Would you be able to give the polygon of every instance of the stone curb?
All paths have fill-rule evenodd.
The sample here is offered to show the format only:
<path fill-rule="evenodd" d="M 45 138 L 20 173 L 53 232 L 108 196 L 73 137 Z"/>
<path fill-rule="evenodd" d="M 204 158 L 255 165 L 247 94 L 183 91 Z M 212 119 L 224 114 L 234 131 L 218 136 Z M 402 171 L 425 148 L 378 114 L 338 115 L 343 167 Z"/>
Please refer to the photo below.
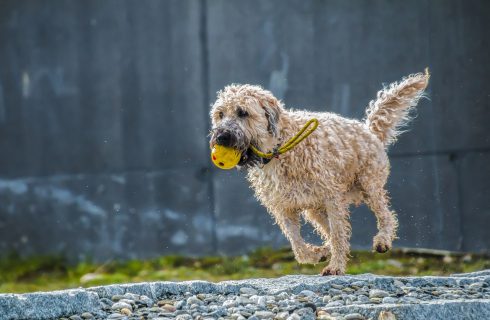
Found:
<path fill-rule="evenodd" d="M 422 302 L 418 304 L 389 304 L 352 306 L 324 308 L 329 312 L 350 313 L 358 313 L 373 319 L 377 319 L 382 310 L 388 310 L 394 314 L 397 319 L 424 320 L 458 320 L 463 319 L 468 320 L 475 319 L 490 319 L 490 299 L 476 299 L 474 300 L 438 300 L 427 302 Z"/>
<path fill-rule="evenodd" d="M 490 286 L 490 270 L 478 272 L 444 277 L 399 277 L 377 276 L 370 274 L 366 274 L 354 276 L 333 276 L 329 277 L 296 275 L 286 276 L 274 279 L 253 279 L 215 283 L 203 281 L 171 282 L 154 282 L 103 286 L 81 289 L 21 294 L 0 294 L 0 320 L 21 319 L 50 319 L 88 312 L 96 314 L 100 312 L 99 299 L 130 293 L 147 296 L 153 299 L 168 295 L 178 295 L 187 292 L 196 293 L 238 294 L 241 287 L 251 287 L 263 294 L 275 295 L 281 292 L 285 292 L 297 294 L 303 290 L 320 291 L 327 289 L 334 285 L 344 285 L 361 280 L 371 283 L 375 287 L 381 289 L 392 289 L 395 281 L 409 281 L 413 286 L 438 285 L 457 286 L 480 282 Z M 465 315 L 469 312 L 485 316 L 477 319 L 490 319 L 490 300 L 484 299 L 476 300 L 435 300 L 427 303 L 390 305 L 386 304 L 336 307 L 331 310 L 347 310 L 364 314 L 378 314 L 381 310 L 392 310 L 403 319 L 427 319 L 428 310 L 434 310 L 442 316 L 436 319 L 451 319 L 450 314 Z"/>
<path fill-rule="evenodd" d="M 77 289 L 73 290 L 68 290 L 49 292 L 43 292 L 23 294 L 0 294 L 0 319 L 50 319 L 57 318 L 64 315 L 69 315 L 84 312 L 98 312 L 100 309 L 98 295 L 94 292 L 89 291 L 82 289 Z"/>

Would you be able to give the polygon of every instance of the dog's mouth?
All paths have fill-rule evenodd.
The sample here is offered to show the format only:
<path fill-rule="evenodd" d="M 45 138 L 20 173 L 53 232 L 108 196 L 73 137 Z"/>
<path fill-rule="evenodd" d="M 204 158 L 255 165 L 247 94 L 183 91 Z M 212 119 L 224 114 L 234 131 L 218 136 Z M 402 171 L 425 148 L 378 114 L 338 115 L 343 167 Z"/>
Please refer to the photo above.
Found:
<path fill-rule="evenodd" d="M 245 139 L 240 139 L 235 136 L 231 136 L 231 138 L 224 142 L 219 140 L 217 136 L 218 130 L 214 129 L 211 133 L 210 147 L 216 145 L 220 145 L 234 148 L 240 151 L 240 159 L 237 165 L 238 169 L 246 169 L 250 168 L 267 163 L 267 159 L 264 159 L 258 156 L 252 151 L 251 146 L 254 143 Z"/>
<path fill-rule="evenodd" d="M 245 168 L 251 168 L 255 166 L 264 164 L 268 162 L 269 161 L 265 162 L 263 161 L 266 160 L 256 155 L 249 146 L 249 147 L 242 151 L 240 160 L 238 164 L 240 168 L 244 167 Z"/>
<path fill-rule="evenodd" d="M 247 164 L 251 159 L 251 157 L 253 154 L 252 150 L 249 148 L 248 148 L 243 151 L 242 151 L 240 160 L 238 164 L 238 166 L 243 166 L 247 165 Z"/>

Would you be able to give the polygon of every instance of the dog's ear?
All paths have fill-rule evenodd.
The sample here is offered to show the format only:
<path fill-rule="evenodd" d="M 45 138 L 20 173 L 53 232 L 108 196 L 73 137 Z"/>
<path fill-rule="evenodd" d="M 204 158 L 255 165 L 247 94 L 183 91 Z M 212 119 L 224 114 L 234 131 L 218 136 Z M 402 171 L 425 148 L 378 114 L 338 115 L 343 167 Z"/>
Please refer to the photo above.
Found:
<path fill-rule="evenodd" d="M 274 98 L 271 98 L 264 101 L 261 101 L 261 104 L 265 112 L 265 115 L 267 119 L 268 123 L 268 131 L 273 137 L 277 136 L 278 132 L 278 130 L 277 125 L 279 120 L 280 114 L 280 108 L 278 100 Z"/>
<path fill-rule="evenodd" d="M 279 116 L 278 112 L 274 110 L 275 109 L 269 107 L 265 107 L 264 109 L 265 111 L 265 115 L 267 119 L 268 123 L 268 128 L 267 126 L 268 131 L 271 135 L 276 136 L 277 134 L 277 128 L 278 116 Z"/>

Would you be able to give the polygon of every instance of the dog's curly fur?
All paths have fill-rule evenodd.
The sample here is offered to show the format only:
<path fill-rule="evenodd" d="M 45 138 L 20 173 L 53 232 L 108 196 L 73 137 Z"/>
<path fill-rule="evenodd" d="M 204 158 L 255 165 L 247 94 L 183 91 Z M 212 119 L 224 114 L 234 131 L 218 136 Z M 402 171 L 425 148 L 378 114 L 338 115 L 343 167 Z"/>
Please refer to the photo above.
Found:
<path fill-rule="evenodd" d="M 373 240 L 373 249 L 384 253 L 392 247 L 392 241 L 396 237 L 397 223 L 396 215 L 389 207 L 389 196 L 384 188 L 390 169 L 386 148 L 396 140 L 402 126 L 409 120 L 409 112 L 418 102 L 428 84 L 429 74 L 418 73 L 410 76 L 379 91 L 376 100 L 371 101 L 366 111 L 365 122 L 345 118 L 332 113 L 288 110 L 268 91 L 258 86 L 233 84 L 220 91 L 211 111 L 212 127 L 210 145 L 219 144 L 235 147 L 243 153 L 239 166 L 247 169 L 247 176 L 257 197 L 272 215 L 291 244 L 296 260 L 301 263 L 317 263 L 324 257 L 330 257 L 330 262 L 322 271 L 322 275 L 339 275 L 345 272 L 349 254 L 349 241 L 351 233 L 348 206 L 354 204 L 367 203 L 377 218 L 378 233 Z M 310 118 L 318 118 L 320 125 L 310 136 L 290 151 L 266 163 L 252 153 L 249 146 L 253 145 L 264 151 L 270 151 L 296 134 Z M 305 242 L 300 234 L 301 216 L 313 225 L 324 241 L 323 246 L 315 246 Z"/>

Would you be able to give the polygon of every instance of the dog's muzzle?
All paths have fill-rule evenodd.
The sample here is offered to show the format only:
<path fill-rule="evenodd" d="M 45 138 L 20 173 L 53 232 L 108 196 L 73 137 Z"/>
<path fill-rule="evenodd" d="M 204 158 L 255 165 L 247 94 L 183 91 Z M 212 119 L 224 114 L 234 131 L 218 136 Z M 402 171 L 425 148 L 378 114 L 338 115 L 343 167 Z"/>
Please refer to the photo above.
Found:
<path fill-rule="evenodd" d="M 247 168 L 257 164 L 262 163 L 261 158 L 257 157 L 249 147 L 250 143 L 243 132 L 239 129 L 232 126 L 232 129 L 226 128 L 217 128 L 212 131 L 211 140 L 211 145 L 218 145 L 235 148 L 241 152 L 241 157 L 238 166 Z"/>
<path fill-rule="evenodd" d="M 236 138 L 228 131 L 223 131 L 216 135 L 216 140 L 215 138 L 216 144 L 228 147 L 233 147 L 236 143 L 235 144 Z"/>

